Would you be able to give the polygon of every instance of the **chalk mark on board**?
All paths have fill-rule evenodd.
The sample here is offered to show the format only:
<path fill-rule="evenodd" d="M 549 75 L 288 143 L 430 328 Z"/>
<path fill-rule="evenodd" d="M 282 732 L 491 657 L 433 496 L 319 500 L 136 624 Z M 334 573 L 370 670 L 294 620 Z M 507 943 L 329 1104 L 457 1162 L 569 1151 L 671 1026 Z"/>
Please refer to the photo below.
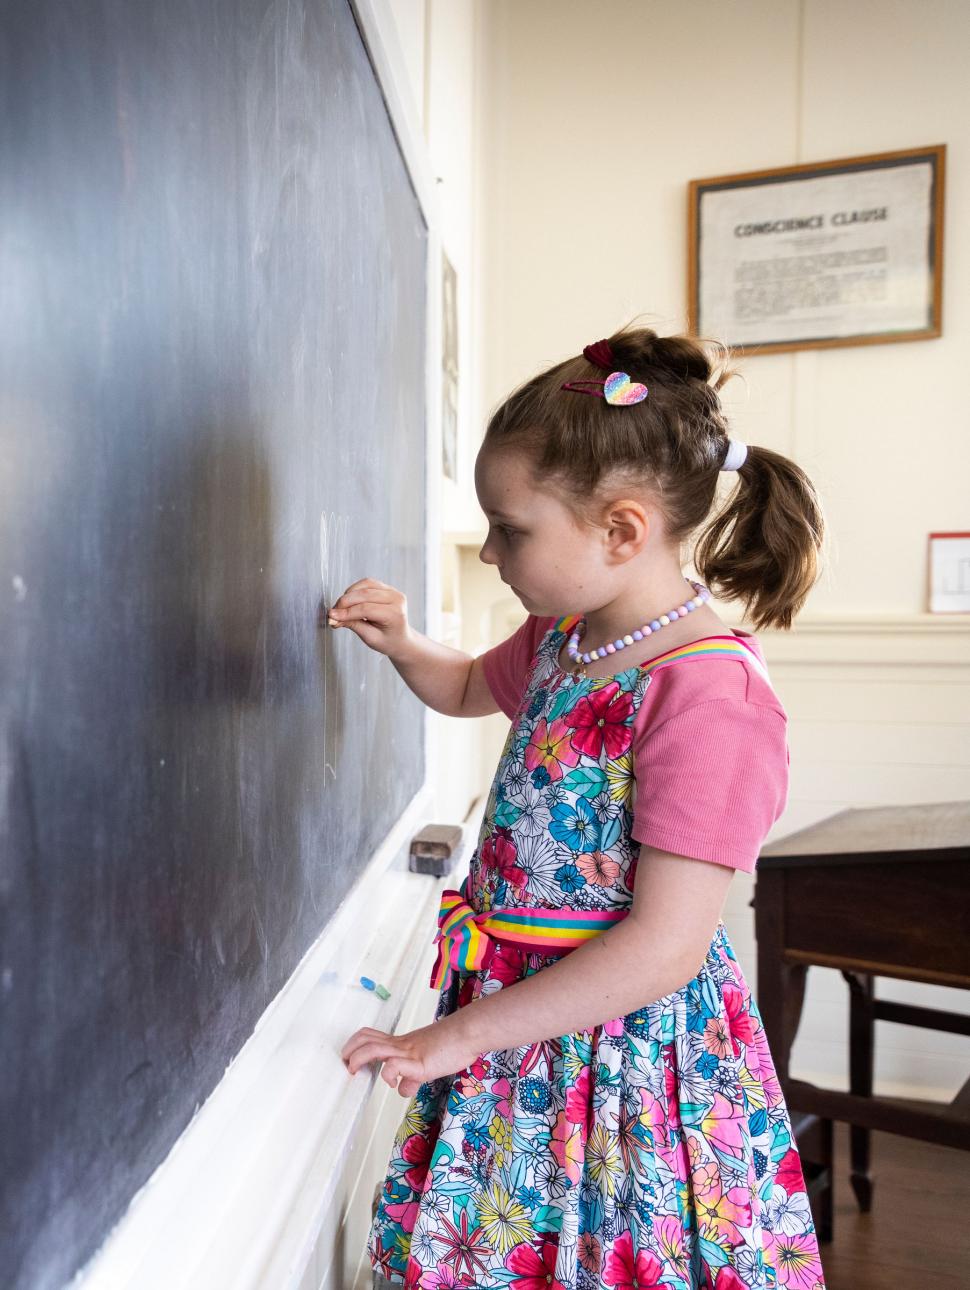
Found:
<path fill-rule="evenodd" d="M 257 905 L 254 901 L 251 907 L 252 911 L 252 915 L 257 935 L 259 941 L 262 958 L 264 962 L 268 960 L 268 942 Z"/>
<path fill-rule="evenodd" d="M 332 594 L 332 581 L 336 580 L 337 573 L 345 568 L 346 539 L 350 522 L 349 516 L 323 511 L 320 516 L 320 574 L 325 606 L 328 611 L 336 596 Z M 337 776 L 335 766 L 329 759 L 327 741 L 330 734 L 328 716 L 327 669 L 324 669 L 323 721 L 324 729 L 324 780 L 328 770 L 335 780 Z"/>

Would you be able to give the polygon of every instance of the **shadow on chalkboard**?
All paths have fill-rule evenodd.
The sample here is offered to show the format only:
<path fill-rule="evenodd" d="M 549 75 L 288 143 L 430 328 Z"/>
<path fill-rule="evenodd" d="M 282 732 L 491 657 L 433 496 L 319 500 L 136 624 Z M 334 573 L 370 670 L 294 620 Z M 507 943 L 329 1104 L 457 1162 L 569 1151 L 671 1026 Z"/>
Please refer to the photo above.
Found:
<path fill-rule="evenodd" d="M 161 502 L 151 563 L 160 601 L 157 675 L 163 683 L 165 700 L 179 704 L 232 702 L 246 707 L 283 704 L 308 683 L 308 643 L 317 633 L 312 604 L 306 604 L 306 617 L 299 621 L 295 612 L 304 597 L 298 591 L 287 606 L 278 594 L 286 579 L 273 540 L 280 519 L 274 514 L 272 472 L 258 442 L 247 430 L 235 427 L 231 435 L 224 429 L 194 435 L 195 447 L 178 459 L 160 490 Z M 333 666 L 324 648 L 317 650 L 319 667 Z"/>
<path fill-rule="evenodd" d="M 304 901 L 315 905 L 315 883 L 308 883 L 304 870 L 326 862 L 327 816 L 319 807 L 328 784 L 327 765 L 339 765 L 343 736 L 343 697 L 332 640 L 319 628 L 311 549 L 304 559 L 298 528 L 277 512 L 268 447 L 257 438 L 268 431 L 239 421 L 230 426 L 195 427 L 181 439 L 154 480 L 154 526 L 145 538 L 144 573 L 153 583 L 147 665 L 155 703 L 141 717 L 150 723 L 142 744 L 171 756 L 145 759 L 154 819 L 169 823 L 166 861 L 143 876 L 156 939 L 177 975 L 186 946 L 210 945 L 218 962 L 244 977 L 260 971 L 279 949 L 268 940 L 260 910 L 266 898 L 261 871 L 269 864 L 276 870 L 270 893 L 276 927 L 296 925 Z M 292 538 L 292 550 L 279 550 L 279 534 Z M 174 997 L 182 984 L 172 980 Z"/>

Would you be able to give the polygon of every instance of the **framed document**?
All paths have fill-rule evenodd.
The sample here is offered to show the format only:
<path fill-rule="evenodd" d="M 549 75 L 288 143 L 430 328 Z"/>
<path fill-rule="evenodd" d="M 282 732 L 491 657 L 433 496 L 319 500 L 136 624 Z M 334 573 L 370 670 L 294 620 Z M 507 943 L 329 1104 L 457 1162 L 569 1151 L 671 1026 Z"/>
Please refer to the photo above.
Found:
<path fill-rule="evenodd" d="M 932 338 L 941 335 L 942 256 L 945 144 L 692 181 L 689 186 L 689 329 L 695 335 L 721 340 L 736 349 L 756 353 Z"/>
<path fill-rule="evenodd" d="M 964 531 L 945 532 L 930 532 L 929 537 L 929 610 L 936 613 L 970 613 L 970 532 Z"/>

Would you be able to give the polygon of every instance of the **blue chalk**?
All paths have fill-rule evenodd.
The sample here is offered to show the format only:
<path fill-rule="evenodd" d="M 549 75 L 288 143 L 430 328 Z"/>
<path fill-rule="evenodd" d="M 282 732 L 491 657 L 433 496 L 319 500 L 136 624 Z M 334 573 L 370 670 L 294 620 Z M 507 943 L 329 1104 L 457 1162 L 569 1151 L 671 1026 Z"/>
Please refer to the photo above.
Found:
<path fill-rule="evenodd" d="M 366 988 L 370 990 L 375 990 L 375 983 L 370 979 L 364 976 L 360 977 L 360 983 Z"/>

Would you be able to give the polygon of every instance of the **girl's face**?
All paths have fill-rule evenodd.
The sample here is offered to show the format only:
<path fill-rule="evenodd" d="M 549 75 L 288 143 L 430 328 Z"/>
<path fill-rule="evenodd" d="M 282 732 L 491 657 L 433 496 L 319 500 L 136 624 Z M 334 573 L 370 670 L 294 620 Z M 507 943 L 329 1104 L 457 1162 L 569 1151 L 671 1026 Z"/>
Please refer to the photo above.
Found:
<path fill-rule="evenodd" d="M 598 607 L 612 600 L 621 566 L 606 562 L 606 530 L 582 530 L 569 512 L 551 493 L 531 488 L 526 460 L 518 452 L 481 449 L 475 464 L 475 485 L 479 502 L 490 524 L 488 536 L 479 554 L 482 562 L 496 566 L 503 581 L 509 584 L 528 612 L 540 616 L 557 616 Z"/>

